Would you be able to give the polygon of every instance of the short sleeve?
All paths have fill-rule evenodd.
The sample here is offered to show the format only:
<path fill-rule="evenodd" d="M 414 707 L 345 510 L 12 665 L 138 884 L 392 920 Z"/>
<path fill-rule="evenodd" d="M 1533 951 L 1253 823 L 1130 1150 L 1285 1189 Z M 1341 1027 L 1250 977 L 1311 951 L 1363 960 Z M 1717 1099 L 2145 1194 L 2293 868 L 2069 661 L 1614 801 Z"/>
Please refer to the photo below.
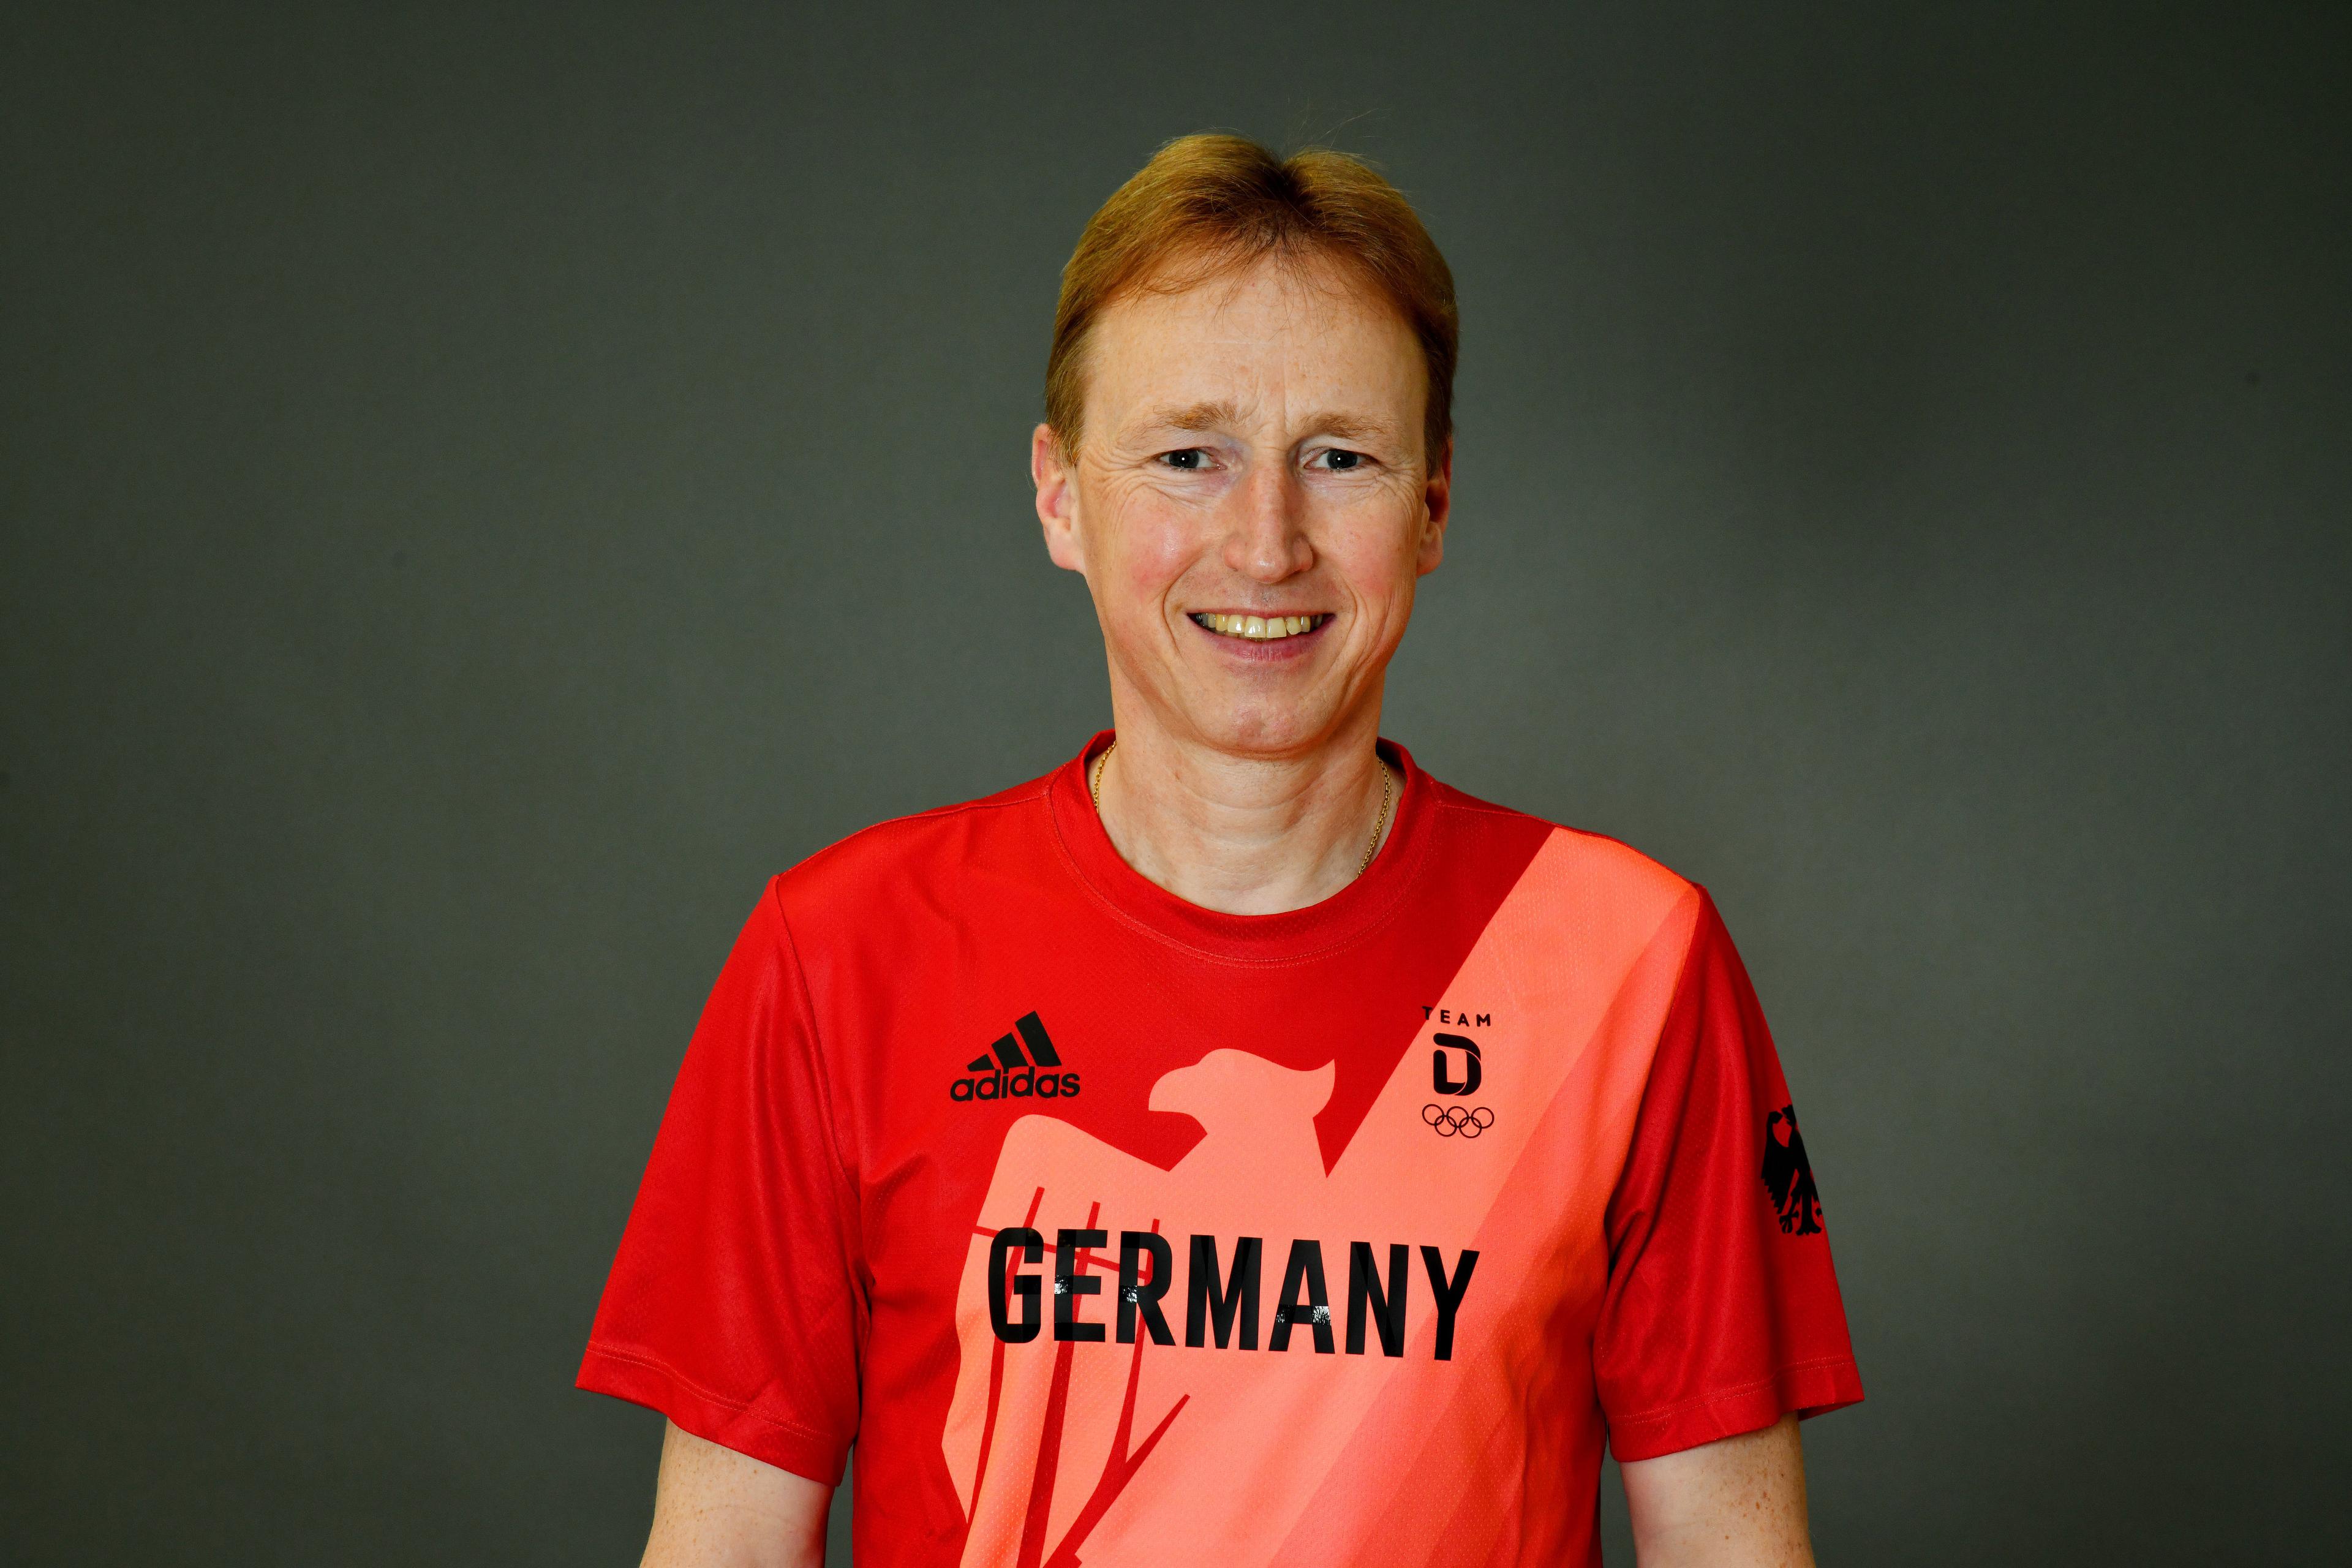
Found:
<path fill-rule="evenodd" d="M 1814 1178 L 1782 1069 L 1748 978 L 1711 900 L 1703 894 L 1689 948 L 1660 1036 L 1624 1168 L 1606 1214 L 1611 1268 L 1593 1343 L 1597 1391 L 1619 1460 L 1643 1459 L 1770 1426 L 1791 1410 L 1808 1417 L 1863 1398 Z"/>
<path fill-rule="evenodd" d="M 597 1311 L 577 1385 L 658 1409 L 686 1431 L 820 1482 L 837 1485 L 859 1420 L 859 1367 L 866 1319 L 853 1181 L 843 1157 L 810 1005 L 772 883 L 731 950 L 689 1044 Z"/>

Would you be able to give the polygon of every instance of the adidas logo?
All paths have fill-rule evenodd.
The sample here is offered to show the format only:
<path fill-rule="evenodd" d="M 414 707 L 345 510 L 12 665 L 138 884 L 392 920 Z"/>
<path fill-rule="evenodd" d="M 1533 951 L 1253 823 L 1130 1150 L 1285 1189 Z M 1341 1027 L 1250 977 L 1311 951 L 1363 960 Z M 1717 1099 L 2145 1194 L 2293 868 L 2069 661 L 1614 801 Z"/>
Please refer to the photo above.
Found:
<path fill-rule="evenodd" d="M 1060 1068 L 1063 1062 L 1038 1014 L 1033 1010 L 1018 1020 L 1013 1030 L 1001 1037 L 990 1048 L 967 1064 L 968 1076 L 952 1080 L 949 1097 L 956 1101 L 987 1100 L 1026 1097 L 1045 1098 L 1076 1097 L 1081 1089 L 1077 1071 L 1049 1071 Z"/>

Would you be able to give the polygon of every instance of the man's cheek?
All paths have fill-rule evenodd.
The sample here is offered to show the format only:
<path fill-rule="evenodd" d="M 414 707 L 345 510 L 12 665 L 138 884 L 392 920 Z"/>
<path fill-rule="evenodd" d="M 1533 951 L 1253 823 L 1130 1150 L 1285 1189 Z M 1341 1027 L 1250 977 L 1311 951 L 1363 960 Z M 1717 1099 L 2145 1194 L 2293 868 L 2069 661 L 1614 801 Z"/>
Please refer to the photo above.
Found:
<path fill-rule="evenodd" d="M 1132 601 L 1156 604 L 1167 598 L 1193 563 L 1197 552 L 1189 531 L 1162 517 L 1139 511 L 1119 519 L 1110 548 L 1118 553 L 1118 578 Z"/>

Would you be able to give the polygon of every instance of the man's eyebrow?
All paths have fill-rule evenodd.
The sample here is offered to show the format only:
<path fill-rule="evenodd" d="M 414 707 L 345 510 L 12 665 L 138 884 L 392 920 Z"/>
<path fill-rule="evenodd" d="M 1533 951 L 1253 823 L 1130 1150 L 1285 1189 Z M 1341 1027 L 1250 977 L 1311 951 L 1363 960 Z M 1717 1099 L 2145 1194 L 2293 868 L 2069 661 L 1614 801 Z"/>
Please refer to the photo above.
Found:
<path fill-rule="evenodd" d="M 1171 428 L 1187 431 L 1204 431 L 1235 425 L 1240 422 L 1237 409 L 1232 403 L 1221 401 L 1205 401 L 1185 405 L 1165 405 L 1152 409 L 1140 423 L 1149 428 Z"/>
<path fill-rule="evenodd" d="M 1151 409 L 1139 424 L 1140 428 L 1198 431 L 1229 428 L 1241 423 L 1239 412 L 1233 403 L 1211 400 L 1182 405 L 1164 405 Z M 1390 423 L 1376 416 L 1336 411 L 1312 418 L 1307 427 L 1312 434 L 1349 439 L 1373 440 L 1396 437 L 1398 431 Z"/>
<path fill-rule="evenodd" d="M 1397 429 L 1387 421 L 1368 416 L 1359 416 L 1335 412 L 1312 420 L 1311 428 L 1317 434 L 1346 439 L 1372 440 L 1395 437 Z"/>

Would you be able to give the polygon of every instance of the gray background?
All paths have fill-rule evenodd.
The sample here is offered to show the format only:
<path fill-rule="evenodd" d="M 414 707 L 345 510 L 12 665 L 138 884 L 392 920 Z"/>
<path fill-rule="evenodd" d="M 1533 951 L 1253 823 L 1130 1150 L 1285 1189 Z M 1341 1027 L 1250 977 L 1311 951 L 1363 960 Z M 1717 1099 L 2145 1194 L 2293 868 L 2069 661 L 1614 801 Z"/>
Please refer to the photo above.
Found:
<path fill-rule="evenodd" d="M 1386 731 L 1464 788 L 1622 837 L 1714 889 L 1756 976 L 1807 1121 L 1870 1402 L 1806 1428 L 1817 1541 L 1841 1563 L 2318 1562 L 2333 1553 L 2347 1374 L 2347 845 L 2352 12 L 2338 5 L 1956 7 L 1738 4 L 1711 8 L 835 10 L 12 8 L 0 48 L 0 425 L 5 1258 L 0 1554 L 16 1563 L 632 1563 L 647 1522 L 659 1419 L 569 1384 L 675 1065 L 720 957 L 768 874 L 865 824 L 1042 773 L 1108 716 L 1098 641 L 1081 584 L 1045 561 L 1023 473 L 1058 269 L 1087 213 L 1165 137 L 1209 126 L 1369 153 L 1417 200 L 1458 273 L 1465 326 L 1455 527 L 1393 677 Z"/>

